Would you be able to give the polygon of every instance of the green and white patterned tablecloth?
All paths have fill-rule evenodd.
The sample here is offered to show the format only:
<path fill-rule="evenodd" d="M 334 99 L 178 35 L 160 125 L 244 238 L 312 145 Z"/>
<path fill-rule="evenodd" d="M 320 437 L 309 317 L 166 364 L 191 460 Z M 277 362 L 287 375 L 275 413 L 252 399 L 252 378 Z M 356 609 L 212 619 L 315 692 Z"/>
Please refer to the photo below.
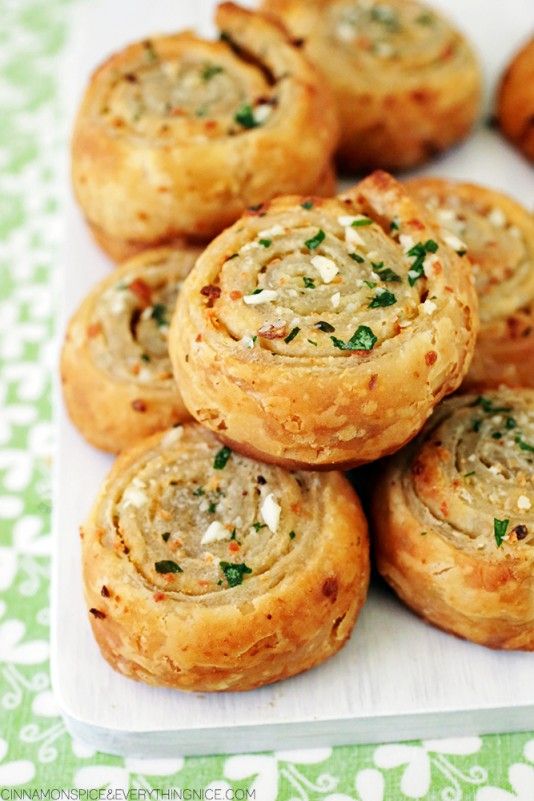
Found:
<path fill-rule="evenodd" d="M 49 642 L 50 465 L 53 434 L 51 423 L 51 381 L 53 318 L 52 286 L 61 237 L 60 166 L 65 143 L 57 92 L 59 67 L 67 36 L 67 0 L 0 0 L 0 798 L 14 798 L 16 789 L 105 788 L 109 798 L 121 797 L 120 791 L 146 791 L 172 788 L 205 791 L 206 800 L 231 797 L 242 798 L 247 788 L 258 801 L 403 801 L 408 798 L 444 801 L 534 801 L 534 734 L 513 735 L 225 757 L 154 760 L 126 760 L 92 751 L 68 736 L 51 694 L 48 670 Z"/>

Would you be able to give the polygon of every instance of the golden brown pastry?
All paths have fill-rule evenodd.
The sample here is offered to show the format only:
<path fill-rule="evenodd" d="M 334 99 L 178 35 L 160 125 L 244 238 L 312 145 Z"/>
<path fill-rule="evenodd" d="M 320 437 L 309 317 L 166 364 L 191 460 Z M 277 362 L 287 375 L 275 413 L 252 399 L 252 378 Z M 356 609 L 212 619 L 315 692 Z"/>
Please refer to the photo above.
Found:
<path fill-rule="evenodd" d="M 331 181 L 330 157 L 336 145 L 338 127 L 334 105 L 329 90 L 280 26 L 231 3 L 222 3 L 215 14 L 222 41 L 207 42 L 188 32 L 136 42 L 110 58 L 94 73 L 77 116 L 72 145 L 72 173 L 76 196 L 98 241 L 115 258 L 182 237 L 207 240 L 236 220 L 246 207 L 285 192 L 328 192 Z"/>
<path fill-rule="evenodd" d="M 481 76 L 476 56 L 463 35 L 445 18 L 430 6 L 411 0 L 263 0 L 262 8 L 283 21 L 295 36 L 302 37 L 304 52 L 325 76 L 336 96 L 341 123 L 340 161 L 347 170 L 357 171 L 378 167 L 394 170 L 407 168 L 422 163 L 466 136 L 479 112 L 481 92 Z"/>
<path fill-rule="evenodd" d="M 420 201 L 424 202 L 442 227 L 442 234 L 454 246 L 467 251 L 466 258 L 473 266 L 479 303 L 481 325 L 474 357 L 464 384 L 466 388 L 506 385 L 534 387 L 534 217 L 516 201 L 499 192 L 476 185 L 433 178 L 420 178 L 407 183 L 409 191 Z"/>
<path fill-rule="evenodd" d="M 515 56 L 509 65 L 502 79 L 499 89 L 497 103 L 497 115 L 500 128 L 507 137 L 529 160 L 534 162 L 534 36 L 524 46 Z"/>
<path fill-rule="evenodd" d="M 375 550 L 379 571 L 407 605 L 427 621 L 459 636 L 493 648 L 534 650 L 534 510 L 534 391 L 525 389 L 505 389 L 480 395 L 458 396 L 443 403 L 436 411 L 419 437 L 392 459 L 377 480 L 374 501 Z"/>
<path fill-rule="evenodd" d="M 115 669 L 132 678 L 186 690 L 244 690 L 281 680 L 313 667 L 337 652 L 348 638 L 367 593 L 369 570 L 367 526 L 356 495 L 342 474 L 292 473 L 232 453 L 210 432 L 194 423 L 149 438 L 119 457 L 103 487 L 82 534 L 85 593 L 92 627 L 103 655 Z"/>
<path fill-rule="evenodd" d="M 470 271 L 440 237 L 423 210 L 390 175 L 377 172 L 341 197 L 329 200 L 305 197 L 279 198 L 246 215 L 214 241 L 202 255 L 185 283 L 170 330 L 169 351 L 184 400 L 192 415 L 240 451 L 253 457 L 287 466 L 327 468 L 365 463 L 395 450 L 415 435 L 440 399 L 459 385 L 471 359 L 477 328 L 476 297 Z"/>
<path fill-rule="evenodd" d="M 71 319 L 67 331 L 61 359 L 61 374 L 64 398 L 70 417 L 77 428 L 90 443 L 103 450 L 117 452 L 156 431 L 162 430 L 189 418 L 173 378 L 167 343 L 170 318 L 182 283 L 198 255 L 198 250 L 162 248 L 145 252 L 129 261 L 98 284 L 83 302 Z"/>

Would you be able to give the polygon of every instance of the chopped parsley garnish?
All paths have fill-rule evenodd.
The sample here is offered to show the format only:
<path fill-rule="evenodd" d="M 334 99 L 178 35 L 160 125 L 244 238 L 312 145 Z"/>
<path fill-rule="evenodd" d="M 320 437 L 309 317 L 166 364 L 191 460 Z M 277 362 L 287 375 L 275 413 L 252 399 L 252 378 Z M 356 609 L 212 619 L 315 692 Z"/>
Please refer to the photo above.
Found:
<path fill-rule="evenodd" d="M 496 431 L 492 433 L 491 436 L 493 439 L 498 440 L 502 438 L 502 434 L 500 431 Z"/>
<path fill-rule="evenodd" d="M 408 251 L 407 255 L 415 258 L 408 273 L 408 279 L 410 286 L 414 285 L 416 281 L 424 275 L 424 260 L 427 253 L 435 253 L 438 249 L 438 244 L 433 240 L 428 240 L 424 243 L 420 242 L 415 245 Z"/>
<path fill-rule="evenodd" d="M 167 542 L 169 539 L 171 535 L 171 533 L 170 532 L 166 532 L 162 534 L 162 538 L 164 542 Z"/>
<path fill-rule="evenodd" d="M 315 288 L 315 284 L 313 279 L 312 278 L 307 276 L 303 276 L 303 278 L 304 286 L 309 289 L 313 289 Z"/>
<path fill-rule="evenodd" d="M 257 521 L 253 523 L 252 526 L 257 532 L 263 528 L 267 527 L 266 526 L 266 524 L 263 524 L 258 521 Z"/>
<path fill-rule="evenodd" d="M 213 468 L 219 470 L 224 469 L 232 453 L 231 449 L 225 445 L 219 450 L 215 456 L 213 464 Z"/>
<path fill-rule="evenodd" d="M 517 427 L 517 423 L 515 419 L 512 417 L 507 417 L 505 422 L 505 426 L 507 430 L 511 430 Z"/>
<path fill-rule="evenodd" d="M 245 128 L 250 129 L 257 127 L 259 124 L 255 118 L 254 115 L 252 106 L 249 104 L 243 104 L 236 112 L 234 116 L 234 121 L 241 125 L 241 126 Z"/>
<path fill-rule="evenodd" d="M 318 346 L 318 343 L 310 339 L 307 339 L 307 342 L 316 347 Z"/>
<path fill-rule="evenodd" d="M 390 223 L 390 229 L 391 231 L 395 231 L 399 230 L 400 226 L 398 222 L 396 220 L 392 220 Z"/>
<path fill-rule="evenodd" d="M 482 424 L 482 420 L 481 420 L 477 418 L 473 418 L 472 421 L 472 431 L 478 433 Z"/>
<path fill-rule="evenodd" d="M 377 286 L 376 282 L 368 281 L 369 280 L 364 280 L 363 283 L 367 286 L 372 289 L 376 287 Z"/>
<path fill-rule="evenodd" d="M 368 307 L 369 308 L 373 308 L 386 307 L 395 304 L 397 300 L 395 295 L 387 290 L 379 294 L 375 295 Z"/>
<path fill-rule="evenodd" d="M 271 246 L 272 242 L 272 240 L 268 239 L 261 239 L 260 238 L 259 243 L 262 247 L 267 248 Z"/>
<path fill-rule="evenodd" d="M 309 200 L 305 200 L 301 205 L 302 208 L 308 210 L 312 209 L 314 206 L 314 205 L 313 201 Z"/>
<path fill-rule="evenodd" d="M 208 64 L 203 68 L 201 75 L 202 79 L 206 82 L 210 80 L 216 75 L 221 73 L 224 71 L 222 67 L 218 65 Z"/>
<path fill-rule="evenodd" d="M 464 478 L 467 478 L 472 476 L 476 474 L 476 471 L 472 470 L 474 471 L 467 472 L 469 473 L 464 474 Z"/>
<path fill-rule="evenodd" d="M 504 412 L 508 412 L 512 410 L 512 407 L 508 406 L 494 406 L 492 400 L 481 395 L 479 395 L 471 405 L 472 407 L 480 405 L 484 412 L 494 414 Z"/>
<path fill-rule="evenodd" d="M 296 536 L 295 530 L 294 532 L 293 530 L 289 532 L 289 537 L 291 540 L 295 538 Z"/>
<path fill-rule="evenodd" d="M 371 351 L 377 341 L 377 338 L 369 327 L 361 325 L 356 330 L 352 336 L 347 342 L 332 336 L 331 339 L 335 347 L 341 350 L 347 350 L 354 351 L 358 350 Z"/>
<path fill-rule="evenodd" d="M 237 540 L 237 530 L 238 529 L 234 528 L 231 534 L 230 539 L 232 541 L 238 542 L 240 545 L 240 541 Z"/>
<path fill-rule="evenodd" d="M 155 571 L 161 574 L 178 573 L 183 572 L 182 568 L 175 562 L 171 560 L 163 560 L 155 563 Z"/>
<path fill-rule="evenodd" d="M 150 362 L 150 357 L 148 354 L 144 353 L 142 354 L 141 355 L 141 360 L 145 362 Z"/>
<path fill-rule="evenodd" d="M 316 324 L 315 322 L 313 327 L 323 332 L 329 333 L 333 333 L 335 331 L 335 327 L 326 321 L 318 321 Z"/>
<path fill-rule="evenodd" d="M 325 238 L 325 232 L 320 228 L 315 235 L 309 239 L 305 241 L 305 245 L 308 249 L 312 250 L 317 248 L 321 244 Z"/>
<path fill-rule="evenodd" d="M 219 562 L 220 567 L 224 574 L 229 587 L 234 587 L 242 584 L 244 575 L 252 573 L 252 570 L 244 563 L 232 563 L 224 561 Z"/>
<path fill-rule="evenodd" d="M 156 303 L 152 308 L 151 315 L 151 319 L 153 319 L 158 327 L 162 327 L 168 325 L 167 314 L 167 308 L 164 304 Z"/>
<path fill-rule="evenodd" d="M 206 493 L 205 492 L 204 487 L 200 486 L 198 488 L 194 490 L 192 494 L 197 497 L 202 496 Z"/>
<path fill-rule="evenodd" d="M 383 24 L 392 31 L 399 29 L 399 22 L 396 13 L 390 8 L 386 6 L 381 6 L 377 5 L 371 9 L 370 16 L 373 21 Z"/>
<path fill-rule="evenodd" d="M 297 336 L 301 329 L 298 327 L 294 327 L 289 334 L 285 337 L 284 342 L 288 344 Z"/>
<path fill-rule="evenodd" d="M 372 267 L 374 271 L 378 274 L 381 280 L 385 282 L 401 282 L 402 280 L 400 276 L 395 272 L 389 268 L 385 268 L 383 262 L 375 263 L 371 262 Z"/>
<path fill-rule="evenodd" d="M 521 450 L 534 453 L 534 446 L 526 442 L 519 433 L 515 438 L 515 443 L 519 446 Z"/>
<path fill-rule="evenodd" d="M 350 258 L 357 262 L 358 263 L 364 263 L 365 259 L 361 256 L 358 254 L 354 252 L 349 254 Z"/>
<path fill-rule="evenodd" d="M 501 546 L 506 534 L 509 523 L 509 519 L 501 520 L 494 518 L 494 534 L 497 545 L 497 548 Z"/>
<path fill-rule="evenodd" d="M 258 287 L 256 289 L 255 288 L 251 294 L 254 295 L 261 293 L 263 290 L 262 288 Z"/>
<path fill-rule="evenodd" d="M 208 513 L 213 514 L 216 512 L 217 508 L 217 503 L 212 501 L 210 501 L 208 507 Z"/>
<path fill-rule="evenodd" d="M 432 25 L 434 21 L 434 16 L 429 13 L 422 13 L 415 19 L 416 23 L 423 25 Z"/>
<path fill-rule="evenodd" d="M 373 220 L 369 218 L 366 217 L 362 217 L 353 221 L 351 224 L 352 227 L 362 227 L 370 225 L 373 223 Z"/>

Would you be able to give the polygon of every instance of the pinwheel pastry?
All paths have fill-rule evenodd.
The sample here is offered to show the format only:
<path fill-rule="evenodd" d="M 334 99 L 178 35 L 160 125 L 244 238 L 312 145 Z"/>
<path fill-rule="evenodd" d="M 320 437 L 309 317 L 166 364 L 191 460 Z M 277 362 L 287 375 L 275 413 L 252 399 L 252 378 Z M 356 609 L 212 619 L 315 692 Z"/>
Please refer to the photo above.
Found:
<path fill-rule="evenodd" d="M 534 36 L 516 55 L 503 76 L 498 94 L 497 109 L 498 122 L 503 132 L 510 140 L 529 160 L 534 162 Z"/>
<path fill-rule="evenodd" d="M 198 254 L 195 249 L 181 250 L 163 248 L 145 252 L 132 259 L 100 282 L 84 301 L 71 319 L 67 331 L 61 359 L 61 373 L 64 398 L 70 417 L 83 436 L 93 445 L 107 451 L 117 452 L 146 436 L 189 418 L 173 378 L 167 343 L 170 318 L 183 280 L 191 268 Z"/>
<path fill-rule="evenodd" d="M 295 36 L 302 37 L 304 51 L 322 72 L 336 95 L 341 123 L 340 159 L 345 168 L 357 171 L 374 167 L 401 169 L 421 163 L 460 140 L 468 133 L 479 111 L 481 91 L 481 76 L 477 60 L 469 43 L 444 17 L 426 4 L 406 0 L 263 0 L 263 8 L 282 20 Z"/>
<path fill-rule="evenodd" d="M 379 571 L 405 602 L 423 618 L 443 629 L 480 644 L 496 648 L 534 650 L 534 407 L 534 391 L 527 389 L 504 389 L 480 396 L 458 396 L 443 403 L 436 411 L 419 437 L 392 459 L 377 483 L 374 500 L 375 547 Z"/>
<path fill-rule="evenodd" d="M 464 385 L 468 388 L 489 386 L 496 387 L 502 384 L 534 387 L 534 217 L 519 204 L 501 193 L 475 185 L 437 179 L 422 178 L 410 181 L 407 186 L 417 199 L 424 202 L 435 216 L 442 229 L 445 240 L 459 251 L 466 250 L 466 258 L 473 266 L 480 307 L 480 330 L 474 357 Z"/>
<path fill-rule="evenodd" d="M 245 208 L 281 193 L 329 191 L 331 180 L 330 158 L 337 142 L 337 118 L 330 92 L 300 51 L 278 24 L 230 3 L 223 3 L 215 14 L 222 41 L 207 42 L 188 32 L 154 38 L 133 44 L 110 58 L 94 73 L 79 111 L 72 142 L 72 169 L 75 192 L 84 213 L 99 242 L 116 258 L 146 247 L 168 243 L 182 236 L 207 240 L 238 218 Z"/>
<path fill-rule="evenodd" d="M 148 438 L 119 457 L 102 489 L 82 534 L 85 592 L 92 628 L 104 656 L 120 673 L 146 682 L 188 690 L 246 690 L 283 679 L 315 666 L 337 652 L 347 640 L 366 597 L 369 575 L 369 551 L 366 522 L 356 495 L 341 473 L 292 473 L 242 457 L 221 444 L 212 433 L 193 423 Z"/>
<path fill-rule="evenodd" d="M 253 457 L 291 467 L 320 467 L 347 466 L 371 461 L 400 447 L 418 432 L 438 401 L 460 384 L 471 357 L 477 329 L 476 296 L 470 272 L 429 222 L 424 211 L 391 176 L 378 172 L 335 200 L 304 197 L 279 198 L 249 213 L 210 244 L 185 282 L 171 327 L 169 349 L 184 401 L 195 418 L 217 432 L 229 445 Z"/>

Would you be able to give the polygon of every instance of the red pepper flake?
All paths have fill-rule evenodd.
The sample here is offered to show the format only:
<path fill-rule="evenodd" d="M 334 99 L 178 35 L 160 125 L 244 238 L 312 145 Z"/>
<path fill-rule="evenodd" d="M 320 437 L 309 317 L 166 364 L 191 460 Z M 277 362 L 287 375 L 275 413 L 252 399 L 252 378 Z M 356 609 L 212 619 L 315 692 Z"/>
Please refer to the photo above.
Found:
<path fill-rule="evenodd" d="M 141 279 L 135 279 L 129 286 L 129 290 L 135 294 L 141 302 L 141 303 L 148 307 L 151 303 L 151 288 L 146 282 Z"/>
<path fill-rule="evenodd" d="M 448 507 L 447 501 L 443 501 L 440 505 L 440 510 L 442 514 L 444 517 L 448 517 L 449 512 Z"/>
<path fill-rule="evenodd" d="M 377 384 L 378 382 L 378 374 L 372 374 L 369 380 L 368 385 L 369 390 L 373 390 Z"/>
<path fill-rule="evenodd" d="M 415 219 L 415 218 L 408 221 L 407 224 L 418 230 L 425 230 L 425 225 L 418 219 Z"/>
<path fill-rule="evenodd" d="M 89 611 L 95 618 L 100 619 L 105 619 L 106 615 L 105 613 L 95 608 L 90 608 Z"/>
<path fill-rule="evenodd" d="M 425 361 L 428 366 L 434 365 L 437 360 L 438 356 L 436 352 L 434 351 L 430 351 L 426 353 L 425 357 Z"/>
<path fill-rule="evenodd" d="M 87 335 L 89 338 L 93 338 L 97 336 L 101 333 L 102 329 L 101 323 L 97 322 L 97 323 L 90 324 L 87 328 Z"/>
<path fill-rule="evenodd" d="M 200 294 L 208 298 L 208 307 L 212 306 L 214 301 L 220 297 L 221 293 L 221 288 L 211 284 L 209 284 L 202 287 L 200 291 Z"/>
<path fill-rule="evenodd" d="M 199 332 L 195 338 L 196 343 L 197 342 L 201 342 L 202 340 L 202 336 Z"/>
<path fill-rule="evenodd" d="M 285 338 L 287 331 L 287 324 L 283 321 L 279 321 L 274 323 L 264 323 L 258 330 L 258 335 L 262 338 L 273 340 L 279 338 Z"/>
<path fill-rule="evenodd" d="M 238 300 L 242 298 L 243 296 L 242 292 L 241 292 L 237 290 L 234 290 L 230 292 L 230 298 L 233 300 Z"/>
<path fill-rule="evenodd" d="M 240 550 L 240 546 L 238 542 L 234 541 L 231 541 L 228 547 L 230 552 L 237 552 Z"/>
<path fill-rule="evenodd" d="M 140 412 L 142 413 L 146 411 L 147 407 L 145 402 L 141 399 L 136 399 L 131 402 L 132 409 L 133 408 L 136 412 Z"/>
<path fill-rule="evenodd" d="M 215 130 L 218 126 L 218 122 L 215 120 L 206 120 L 204 124 L 204 129 L 208 131 Z"/>
<path fill-rule="evenodd" d="M 163 601 L 166 597 L 166 595 L 162 592 L 157 592 L 153 594 L 153 599 L 157 602 Z"/>
<path fill-rule="evenodd" d="M 110 597 L 110 593 L 106 585 L 103 585 L 101 589 L 101 595 L 106 598 Z"/>
<path fill-rule="evenodd" d="M 336 601 L 338 593 L 338 580 L 334 577 L 328 577 L 324 582 L 322 586 L 322 594 L 326 597 L 330 599 L 333 603 Z"/>

